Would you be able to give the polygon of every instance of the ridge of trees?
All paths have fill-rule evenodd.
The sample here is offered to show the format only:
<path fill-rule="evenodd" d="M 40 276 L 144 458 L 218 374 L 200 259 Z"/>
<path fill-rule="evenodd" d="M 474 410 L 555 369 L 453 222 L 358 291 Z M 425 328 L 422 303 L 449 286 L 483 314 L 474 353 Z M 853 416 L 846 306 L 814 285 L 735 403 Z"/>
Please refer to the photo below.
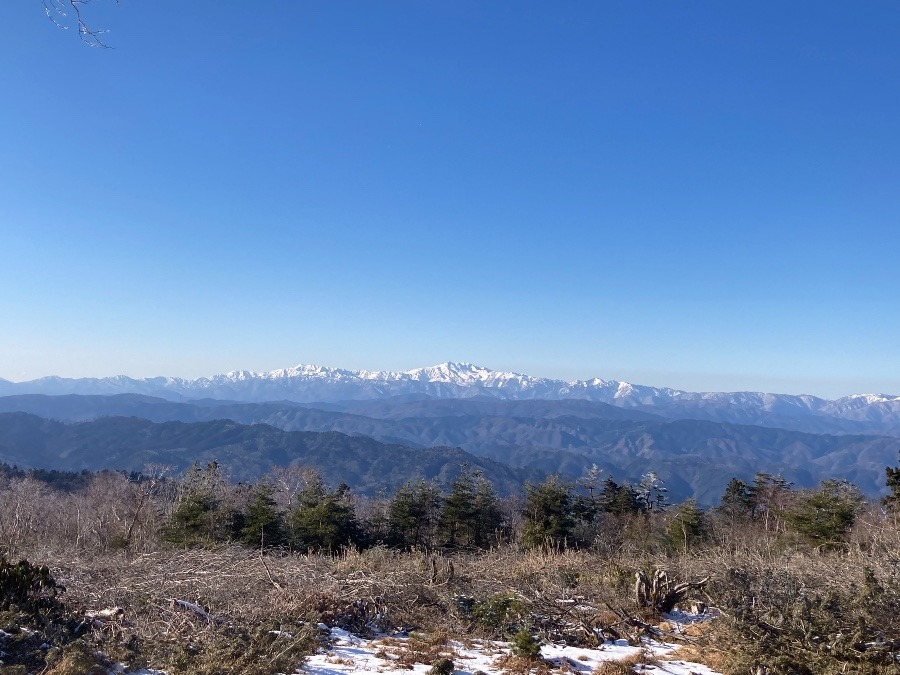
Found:
<path fill-rule="evenodd" d="M 554 475 L 539 484 L 526 484 L 523 496 L 502 498 L 479 470 L 465 466 L 445 489 L 432 480 L 409 481 L 390 494 L 371 497 L 354 493 L 345 483 L 331 488 L 314 469 L 279 468 L 255 483 L 230 484 L 215 460 L 203 466 L 195 464 L 180 478 L 170 477 L 165 469 L 150 467 L 146 473 L 27 470 L 0 463 L 0 553 L 12 554 L 23 541 L 36 536 L 61 537 L 86 548 L 121 549 L 129 553 L 161 546 L 210 547 L 230 543 L 258 549 L 336 553 L 348 547 L 361 549 L 377 545 L 403 550 L 483 550 L 510 543 L 541 550 L 587 547 L 615 547 L 628 538 L 644 538 L 644 544 L 665 551 L 686 552 L 709 541 L 718 532 L 753 528 L 820 549 L 842 547 L 859 514 L 869 506 L 859 490 L 847 481 L 825 480 L 815 489 L 796 489 L 781 477 L 759 472 L 751 483 L 733 477 L 716 507 L 703 510 L 692 499 L 673 506 L 668 503 L 665 484 L 651 472 L 637 484 L 619 483 L 595 466 L 574 484 Z M 887 467 L 887 482 L 893 493 L 883 501 L 883 508 L 894 513 L 900 503 L 900 468 Z"/>

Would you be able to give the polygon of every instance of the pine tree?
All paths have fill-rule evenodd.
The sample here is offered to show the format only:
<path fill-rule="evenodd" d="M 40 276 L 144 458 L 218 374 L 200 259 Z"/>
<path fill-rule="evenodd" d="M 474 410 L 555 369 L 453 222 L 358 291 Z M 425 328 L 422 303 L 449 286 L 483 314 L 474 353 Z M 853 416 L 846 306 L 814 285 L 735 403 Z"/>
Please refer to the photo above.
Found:
<path fill-rule="evenodd" d="M 603 511 L 612 514 L 621 515 L 640 512 L 641 508 L 636 491 L 628 484 L 619 485 L 609 476 L 604 483 L 600 498 L 600 506 Z"/>
<path fill-rule="evenodd" d="M 541 648 L 541 641 L 532 632 L 528 626 L 522 626 L 512 637 L 510 641 L 510 648 L 513 654 L 518 657 L 530 661 L 536 661 L 540 660 Z"/>
<path fill-rule="evenodd" d="M 250 547 L 257 547 L 278 546 L 284 544 L 284 533 L 283 520 L 273 497 L 274 488 L 269 482 L 261 481 L 254 488 L 243 519 L 240 535 L 241 542 Z"/>
<path fill-rule="evenodd" d="M 576 481 L 576 485 L 581 488 L 587 493 L 586 497 L 581 494 L 582 499 L 580 509 L 584 515 L 586 520 L 592 520 L 600 512 L 600 500 L 604 483 L 602 479 L 603 470 L 597 464 L 593 464 L 585 473 L 583 476 Z"/>
<path fill-rule="evenodd" d="M 900 512 L 900 465 L 896 468 L 886 467 L 886 485 L 891 493 L 883 498 L 884 505 L 891 511 L 896 512 Z"/>
<path fill-rule="evenodd" d="M 233 534 L 235 514 L 224 506 L 224 499 L 228 491 L 228 486 L 219 469 L 217 462 L 211 461 L 203 470 L 195 463 L 186 473 L 179 485 L 177 507 L 162 530 L 161 535 L 164 540 L 179 546 L 207 545 L 228 540 Z"/>
<path fill-rule="evenodd" d="M 212 521 L 216 518 L 217 502 L 210 493 L 202 492 L 196 492 L 188 495 L 183 498 L 162 531 L 162 538 L 169 543 L 179 546 L 192 546 L 212 543 L 217 539 L 214 535 L 215 529 Z"/>
<path fill-rule="evenodd" d="M 864 499 L 858 488 L 845 480 L 824 480 L 819 489 L 799 496 L 791 507 L 785 512 L 784 516 L 790 528 L 819 546 L 832 547 L 839 545 L 852 527 L 858 514 L 864 503 Z"/>
<path fill-rule="evenodd" d="M 703 512 L 698 508 L 694 499 L 689 499 L 674 510 L 666 524 L 666 532 L 675 549 L 687 553 L 689 545 L 700 539 L 704 530 L 704 519 Z"/>
<path fill-rule="evenodd" d="M 576 494 L 573 505 L 575 517 L 579 521 L 586 524 L 590 524 L 594 522 L 601 512 L 601 498 L 602 492 L 601 477 L 603 470 L 595 464 L 580 478 L 576 482 L 577 486 L 584 489 L 587 494 Z"/>
<path fill-rule="evenodd" d="M 362 534 L 350 499 L 349 488 L 343 484 L 335 491 L 329 491 L 318 474 L 311 473 L 305 486 L 298 494 L 295 506 L 290 515 L 290 534 L 292 546 L 299 550 L 308 550 L 334 552 L 345 546 L 362 544 Z"/>
<path fill-rule="evenodd" d="M 504 520 L 498 496 L 491 482 L 479 475 L 477 491 L 475 497 L 475 526 L 472 533 L 472 545 L 482 549 L 487 549 L 498 542 L 498 537 L 502 536 L 502 532 L 504 525 Z"/>
<path fill-rule="evenodd" d="M 750 518 L 753 508 L 753 498 L 748 484 L 742 480 L 733 477 L 728 484 L 722 497 L 717 510 L 734 524 L 745 521 Z"/>
<path fill-rule="evenodd" d="M 410 549 L 422 546 L 429 548 L 434 546 L 442 501 L 439 489 L 432 483 L 422 480 L 416 485 L 407 483 L 397 490 L 388 507 L 389 544 L 400 548 Z"/>
<path fill-rule="evenodd" d="M 481 473 L 464 470 L 454 482 L 449 493 L 444 499 L 439 521 L 439 537 L 442 545 L 451 548 L 489 548 L 492 542 L 492 537 L 500 520 L 500 514 L 497 496 L 490 482 L 485 479 Z"/>
<path fill-rule="evenodd" d="M 522 544 L 529 548 L 549 547 L 556 548 L 570 544 L 575 544 L 574 537 L 575 520 L 573 516 L 573 503 L 571 490 L 556 476 L 550 476 L 541 486 L 526 485 L 525 503 L 521 536 Z"/>

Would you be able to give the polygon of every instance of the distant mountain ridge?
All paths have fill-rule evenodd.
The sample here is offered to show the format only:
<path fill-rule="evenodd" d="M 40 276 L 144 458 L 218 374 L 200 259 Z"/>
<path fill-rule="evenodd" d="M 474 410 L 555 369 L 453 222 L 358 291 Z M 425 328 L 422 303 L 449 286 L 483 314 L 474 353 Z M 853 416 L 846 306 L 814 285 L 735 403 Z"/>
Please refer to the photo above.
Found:
<path fill-rule="evenodd" d="M 331 486 L 344 482 L 358 492 L 374 494 L 382 490 L 392 491 L 405 482 L 426 479 L 448 485 L 466 467 L 480 471 L 502 495 L 519 494 L 524 480 L 541 480 L 545 474 L 539 470 L 515 468 L 451 447 L 417 448 L 334 432 L 285 431 L 266 424 L 241 424 L 225 418 L 199 422 L 153 422 L 135 417 L 105 417 L 83 422 L 64 423 L 21 412 L 0 413 L 0 461 L 23 468 L 42 468 L 73 471 L 110 469 L 140 472 L 151 464 L 170 466 L 181 472 L 194 462 L 203 465 L 215 459 L 234 481 L 255 481 L 274 467 L 296 466 L 316 469 Z"/>
<path fill-rule="evenodd" d="M 486 462 L 485 473 L 504 481 L 503 491 L 512 491 L 512 475 L 499 470 L 501 464 L 520 477 L 560 473 L 574 480 L 596 465 L 618 480 L 638 481 L 643 473 L 652 469 L 666 481 L 672 497 L 679 500 L 693 496 L 702 504 L 716 504 L 732 475 L 751 481 L 757 470 L 779 475 L 806 488 L 825 478 L 846 478 L 874 497 L 884 491 L 884 467 L 895 463 L 900 451 L 900 438 L 857 434 L 816 434 L 778 428 L 691 419 L 672 420 L 635 409 L 576 399 L 514 401 L 488 398 L 442 399 L 410 397 L 309 406 L 287 403 L 248 403 L 215 401 L 177 402 L 135 394 L 105 395 L 25 395 L 0 397 L 0 461 L 52 468 L 139 468 L 149 460 L 183 467 L 191 461 L 215 459 L 235 466 L 235 478 L 250 479 L 269 465 L 296 461 L 315 466 L 332 478 L 358 472 L 364 452 L 371 452 L 372 469 L 389 467 L 393 475 L 381 477 L 370 471 L 353 479 L 354 487 L 368 489 L 392 482 L 416 466 L 433 467 L 419 475 L 447 474 L 448 467 L 460 461 Z M 297 443 L 298 436 L 275 431 L 327 434 L 329 454 L 312 453 Z M 241 426 L 240 441 L 223 441 L 220 431 L 224 419 Z M 45 447 L 57 449 L 49 454 L 33 443 L 37 428 L 46 432 Z M 167 432 L 148 444 L 135 441 L 150 429 Z M 21 421 L 32 416 L 31 431 L 23 435 Z M 376 460 L 389 447 L 395 461 Z M 323 447 L 318 440 L 305 448 Z M 266 439 L 261 447 L 250 439 Z M 91 430 L 89 437 L 76 430 Z"/>
<path fill-rule="evenodd" d="M 452 362 L 401 372 L 353 370 L 306 365 L 260 373 L 244 370 L 198 379 L 163 377 L 136 379 L 124 376 L 74 379 L 50 377 L 19 383 L 0 380 L 0 396 L 23 394 L 92 394 L 97 395 L 140 394 L 178 401 L 212 399 L 252 402 L 330 403 L 418 396 L 441 399 L 491 398 L 505 400 L 548 400 L 579 399 L 610 404 L 622 408 L 635 408 L 674 419 L 686 418 L 787 428 L 820 433 L 885 433 L 900 436 L 900 396 L 881 394 L 861 394 L 830 400 L 813 396 L 750 392 L 692 392 L 598 379 L 567 381 L 492 370 L 468 363 Z"/>

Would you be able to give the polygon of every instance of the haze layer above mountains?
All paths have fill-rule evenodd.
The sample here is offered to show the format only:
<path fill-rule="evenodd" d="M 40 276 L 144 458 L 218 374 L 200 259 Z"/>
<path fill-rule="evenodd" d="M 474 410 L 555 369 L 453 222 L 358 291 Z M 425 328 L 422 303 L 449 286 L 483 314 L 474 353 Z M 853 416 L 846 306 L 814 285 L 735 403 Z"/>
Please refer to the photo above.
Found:
<path fill-rule="evenodd" d="M 895 465 L 900 447 L 900 398 L 880 395 L 853 396 L 833 401 L 807 396 L 749 393 L 694 393 L 598 380 L 567 382 L 492 371 L 467 364 L 447 364 L 400 373 L 355 372 L 306 366 L 260 374 L 243 371 L 199 380 L 114 378 L 74 380 L 51 378 L 22 383 L 0 382 L 0 413 L 26 413 L 71 424 L 53 426 L 19 415 L 0 414 L 0 460 L 48 468 L 117 468 L 137 470 L 147 461 L 164 461 L 180 467 L 191 461 L 215 458 L 235 464 L 240 479 L 250 479 L 271 467 L 292 463 L 318 468 L 327 477 L 348 476 L 357 488 L 372 492 L 416 477 L 451 479 L 451 465 L 463 461 L 484 471 L 511 493 L 516 482 L 556 472 L 575 478 L 595 463 L 619 480 L 637 481 L 642 473 L 653 469 L 668 482 L 673 498 L 697 497 L 702 503 L 715 503 L 732 475 L 749 479 L 758 471 L 777 473 L 801 486 L 811 486 L 825 478 L 847 478 L 873 496 L 883 489 L 885 465 Z M 98 418 L 139 417 L 147 423 L 110 423 Z M 224 436 L 220 419 L 235 422 Z M 327 432 L 328 437 L 318 438 L 308 432 Z"/>

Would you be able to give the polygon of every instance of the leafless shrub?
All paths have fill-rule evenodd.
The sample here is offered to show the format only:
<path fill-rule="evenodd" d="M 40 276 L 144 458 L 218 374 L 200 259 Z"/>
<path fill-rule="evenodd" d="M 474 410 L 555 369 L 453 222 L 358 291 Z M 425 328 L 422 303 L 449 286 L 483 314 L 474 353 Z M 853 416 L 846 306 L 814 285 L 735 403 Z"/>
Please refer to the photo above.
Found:
<path fill-rule="evenodd" d="M 895 618 L 900 612 L 900 528 L 896 519 L 874 509 L 860 516 L 842 548 L 821 552 L 779 528 L 715 522 L 704 545 L 678 551 L 651 543 L 660 526 L 650 518 L 624 519 L 618 531 L 611 520 L 598 525 L 596 549 L 524 550 L 509 544 L 483 552 L 448 553 L 420 550 L 402 552 L 378 546 L 365 550 L 347 549 L 336 555 L 298 555 L 276 550 L 267 553 L 236 547 L 172 550 L 161 547 L 157 533 L 179 497 L 177 482 L 139 481 L 117 474 L 97 475 L 85 489 L 70 493 L 53 490 L 31 478 L 15 478 L 0 486 L 0 550 L 50 566 L 53 576 L 68 589 L 63 596 L 79 617 L 98 616 L 100 610 L 122 607 L 123 616 L 93 627 L 82 639 L 89 649 L 132 664 L 146 663 L 178 672 L 226 672 L 221 663 L 241 663 L 242 672 L 253 672 L 265 658 L 281 658 L 286 668 L 314 646 L 318 621 L 362 634 L 400 630 L 434 636 L 435 626 L 455 637 L 492 638 L 512 635 L 526 624 L 546 640 L 596 647 L 602 640 L 624 638 L 637 645 L 645 634 L 684 641 L 719 670 L 741 672 L 762 665 L 772 673 L 795 672 L 835 672 L 890 672 L 900 648 Z M 660 610 L 695 599 L 721 612 L 708 634 L 657 626 Z M 281 505 L 289 504 L 304 479 L 302 474 L 277 475 Z M 657 583 L 654 602 L 642 603 L 635 593 L 636 572 L 648 579 L 645 599 L 653 595 L 654 570 L 666 570 Z M 439 642 L 417 646 L 419 662 L 443 652 Z M 384 502 L 371 500 L 362 505 L 374 523 Z M 239 502 L 242 492 L 231 489 L 224 497 Z M 70 647 L 67 659 L 78 663 L 78 649 Z M 503 666 L 512 671 L 523 665 L 509 659 Z M 709 576 L 708 585 L 690 584 Z"/>

